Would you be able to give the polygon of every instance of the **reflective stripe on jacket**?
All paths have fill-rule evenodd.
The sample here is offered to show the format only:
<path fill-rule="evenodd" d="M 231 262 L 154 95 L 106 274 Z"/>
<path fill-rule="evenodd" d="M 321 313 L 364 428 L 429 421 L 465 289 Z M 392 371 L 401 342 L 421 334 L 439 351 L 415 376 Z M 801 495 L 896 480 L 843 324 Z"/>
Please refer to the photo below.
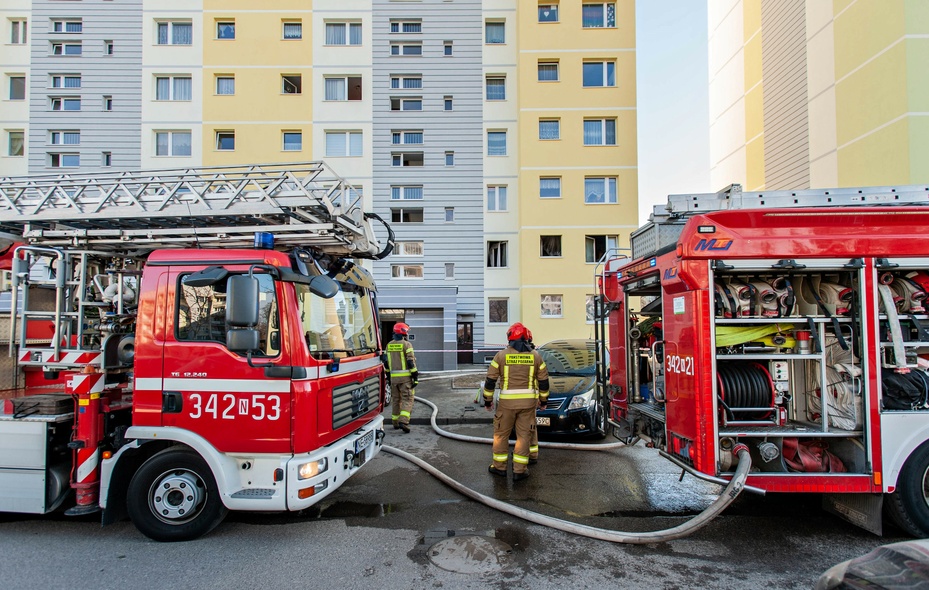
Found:
<path fill-rule="evenodd" d="M 415 366 L 415 357 L 413 348 L 409 341 L 402 340 L 400 341 L 392 341 L 387 344 L 386 351 L 389 369 L 391 378 L 411 376 L 410 366 Z"/>
<path fill-rule="evenodd" d="M 535 399 L 539 397 L 539 386 L 538 381 L 548 379 L 547 367 L 538 351 L 520 352 L 509 346 L 497 353 L 491 363 L 487 373 L 487 380 L 497 382 L 502 378 L 500 399 Z M 484 396 L 488 398 L 488 393 L 485 389 Z"/>

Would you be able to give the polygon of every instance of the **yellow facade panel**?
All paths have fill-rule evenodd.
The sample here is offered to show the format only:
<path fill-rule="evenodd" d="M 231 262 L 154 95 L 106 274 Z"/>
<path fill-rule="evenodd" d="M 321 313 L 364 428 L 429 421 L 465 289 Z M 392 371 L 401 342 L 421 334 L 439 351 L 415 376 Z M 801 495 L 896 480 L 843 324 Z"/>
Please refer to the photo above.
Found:
<path fill-rule="evenodd" d="M 263 3 L 257 3 L 253 0 L 202 0 L 202 4 L 204 12 L 215 11 L 241 11 L 254 12 L 258 13 L 272 9 L 276 11 L 309 11 L 313 9 L 313 4 L 312 0 L 274 0 L 273 6 L 267 6 Z"/>
<path fill-rule="evenodd" d="M 580 106 L 594 108 L 633 107 L 636 102 L 635 67 L 635 52 L 605 52 L 599 53 L 586 51 L 582 53 L 566 53 L 557 56 L 553 54 L 522 54 L 518 74 L 520 107 L 525 108 L 567 108 Z M 615 66 L 615 87 L 585 87 L 583 80 L 583 64 L 589 62 L 612 62 Z M 558 62 L 559 82 L 538 82 L 539 63 L 550 64 Z"/>
<path fill-rule="evenodd" d="M 203 63 L 209 65 L 290 65 L 297 66 L 312 63 L 311 20 L 307 13 L 289 13 L 275 6 L 275 10 L 267 12 L 237 12 L 231 9 L 214 12 L 205 12 L 203 20 Z M 300 25 L 301 39 L 284 39 L 284 23 Z M 234 38 L 219 38 L 221 30 L 229 31 L 223 26 L 228 23 L 234 23 Z"/>
<path fill-rule="evenodd" d="M 203 125 L 203 165 L 246 165 L 267 162 L 296 162 L 313 160 L 311 126 L 305 125 L 281 123 L 251 124 L 230 122 L 207 124 Z M 301 133 L 301 150 L 284 150 L 283 132 Z M 224 141 L 223 147 L 229 147 L 228 136 L 230 132 L 234 134 L 234 149 L 220 149 L 220 133 Z"/>
<path fill-rule="evenodd" d="M 742 4 L 743 16 L 743 42 L 748 42 L 752 37 L 757 35 L 760 31 L 762 27 L 761 11 L 761 0 L 743 0 Z"/>
<path fill-rule="evenodd" d="M 878 56 L 854 73 L 836 84 L 837 145 L 841 146 L 866 134 L 871 132 L 908 112 L 907 94 L 903 89 L 907 87 L 906 54 L 906 44 L 900 43 Z"/>
<path fill-rule="evenodd" d="M 895 43 L 900 42 L 906 31 L 904 0 L 859 0 L 850 5 L 834 22 L 835 52 L 835 65 L 836 79 L 840 79 Z"/>
<path fill-rule="evenodd" d="M 838 177 L 842 186 L 863 186 L 908 184 L 911 180 L 911 168 L 910 163 L 912 155 L 905 152 L 910 143 L 910 134 L 909 118 L 903 118 L 847 145 L 838 149 Z"/>
<path fill-rule="evenodd" d="M 312 120 L 312 101 L 311 68 L 273 68 L 254 68 L 220 69 L 208 68 L 204 70 L 203 112 L 208 121 L 295 121 L 300 122 Z M 235 95 L 216 95 L 217 77 L 234 78 Z M 299 83 L 301 92 L 296 93 L 293 85 Z"/>
<path fill-rule="evenodd" d="M 762 134 L 746 144 L 745 152 L 746 162 L 746 186 L 746 190 L 754 190 L 758 187 L 763 187 L 765 183 L 764 138 Z"/>
<path fill-rule="evenodd" d="M 762 133 L 764 129 L 763 85 L 759 85 L 746 94 L 744 98 L 745 128 L 745 140 L 748 141 Z"/>
<path fill-rule="evenodd" d="M 585 48 L 635 48 L 635 0 L 620 0 L 615 3 L 615 27 L 601 28 L 584 28 L 582 21 L 582 2 L 530 2 L 523 0 L 519 2 L 518 24 L 519 47 L 522 51 L 539 49 L 554 50 L 575 49 L 581 46 Z M 539 22 L 539 6 L 558 4 L 558 22 Z"/>
<path fill-rule="evenodd" d="M 762 80 L 762 40 L 761 35 L 757 35 L 746 43 L 743 50 L 744 62 L 744 87 L 746 92 Z"/>

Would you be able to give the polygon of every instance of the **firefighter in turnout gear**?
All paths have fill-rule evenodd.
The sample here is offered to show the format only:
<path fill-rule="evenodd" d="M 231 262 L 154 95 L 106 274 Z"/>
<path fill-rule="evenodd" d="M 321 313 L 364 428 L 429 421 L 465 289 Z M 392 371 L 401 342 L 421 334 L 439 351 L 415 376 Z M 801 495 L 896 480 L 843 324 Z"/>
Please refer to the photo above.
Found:
<path fill-rule="evenodd" d="M 392 422 L 394 429 L 401 429 L 406 433 L 410 432 L 410 416 L 414 403 L 415 387 L 418 383 L 418 371 L 415 364 L 415 356 L 413 347 L 407 339 L 410 329 L 409 325 L 399 322 L 394 325 L 393 332 L 393 340 L 387 345 L 384 357 L 384 363 L 387 369 L 387 380 L 392 389 Z"/>
<path fill-rule="evenodd" d="M 549 382 L 547 368 L 540 355 L 530 344 L 531 334 L 521 323 L 515 323 L 507 331 L 508 347 L 496 354 L 488 369 L 483 393 L 485 406 L 489 411 L 493 405 L 494 390 L 498 381 L 502 379 L 501 389 L 494 419 L 493 461 L 487 470 L 494 475 L 505 476 L 508 460 L 509 437 L 515 426 L 516 432 L 516 442 L 513 454 L 513 481 L 525 479 L 529 474 L 528 468 L 531 454 L 530 448 L 533 443 L 533 432 L 536 428 L 535 414 L 537 407 L 546 405 L 549 393 Z"/>

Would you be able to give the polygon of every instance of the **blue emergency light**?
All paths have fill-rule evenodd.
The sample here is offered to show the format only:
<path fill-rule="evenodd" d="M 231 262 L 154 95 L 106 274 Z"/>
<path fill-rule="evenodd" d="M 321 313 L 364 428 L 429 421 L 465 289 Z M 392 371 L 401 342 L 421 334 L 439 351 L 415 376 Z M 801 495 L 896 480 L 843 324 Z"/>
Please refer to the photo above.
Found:
<path fill-rule="evenodd" d="M 267 249 L 272 250 L 274 247 L 274 237 L 272 233 L 264 232 L 255 232 L 254 245 L 255 249 Z"/>

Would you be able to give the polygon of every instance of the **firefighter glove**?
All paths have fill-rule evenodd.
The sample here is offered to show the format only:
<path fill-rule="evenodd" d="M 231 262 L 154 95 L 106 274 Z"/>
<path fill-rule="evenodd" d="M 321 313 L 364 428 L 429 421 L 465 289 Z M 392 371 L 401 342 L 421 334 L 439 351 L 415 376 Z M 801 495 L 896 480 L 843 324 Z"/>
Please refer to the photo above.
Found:
<path fill-rule="evenodd" d="M 418 379 L 418 371 L 412 371 L 411 373 L 412 383 L 414 387 L 418 384 L 419 380 Z"/>

